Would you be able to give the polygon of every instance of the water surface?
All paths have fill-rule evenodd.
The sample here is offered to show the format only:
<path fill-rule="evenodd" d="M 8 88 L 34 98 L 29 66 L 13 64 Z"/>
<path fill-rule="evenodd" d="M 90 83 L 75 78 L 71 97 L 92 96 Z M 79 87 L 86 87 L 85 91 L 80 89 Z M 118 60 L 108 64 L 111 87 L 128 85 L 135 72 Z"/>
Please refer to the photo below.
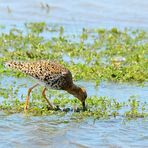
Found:
<path fill-rule="evenodd" d="M 70 147 L 75 148 L 79 147 L 82 148 L 92 147 L 97 148 L 98 146 L 106 148 L 107 147 L 111 148 L 114 147 L 124 147 L 129 148 L 133 147 L 137 148 L 141 147 L 146 148 L 148 145 L 148 122 L 147 118 L 128 121 L 124 121 L 123 117 L 118 117 L 114 119 L 104 120 L 96 120 L 89 118 L 82 120 L 77 121 L 72 119 L 71 112 L 67 113 L 65 116 L 51 115 L 53 116 L 27 116 L 24 114 L 19 114 L 7 115 L 0 111 L 0 147 L 16 147 L 25 148 L 30 146 L 34 148 L 45 147 L 52 147 L 56 148 L 62 147 L 66 148 Z M 97 88 L 92 82 L 75 82 L 78 84 L 86 87 L 89 97 L 94 95 L 99 96 L 106 96 L 115 98 L 119 101 L 123 102 L 128 100 L 132 95 L 136 96 L 139 100 L 143 102 L 147 102 L 148 94 L 147 87 L 142 87 L 135 84 L 125 84 L 127 83 L 119 84 L 106 82 L 102 82 Z M 12 85 L 14 86 L 21 86 L 18 92 L 18 98 L 25 100 L 25 95 L 27 92 L 27 88 L 33 85 L 36 82 L 30 78 L 23 78 L 18 80 L 17 78 L 7 77 L 3 76 L 3 79 L 1 79 L 1 86 L 8 88 Z M 1 96 L 0 101 L 4 100 Z M 28 81 L 27 85 L 22 86 L 27 83 Z M 23 93 L 23 98 L 21 97 Z M 16 84 L 14 85 L 14 81 Z"/>
<path fill-rule="evenodd" d="M 148 119 L 139 119 L 126 122 L 120 117 L 116 119 L 104 120 L 100 120 L 86 119 L 78 122 L 71 120 L 70 112 L 63 117 L 55 116 L 34 117 L 30 116 L 26 116 L 23 114 L 19 114 L 7 115 L 0 111 L 0 148 L 25 148 L 32 147 L 30 148 L 50 147 L 57 148 L 61 147 L 66 148 L 72 147 L 73 148 L 99 148 L 97 147 L 106 148 L 148 148 Z M 1 0 L 0 9 L 0 24 L 7 26 L 6 29 L 0 29 L 6 31 L 10 28 L 16 25 L 22 28 L 23 24 L 27 22 L 38 22 L 43 21 L 54 24 L 63 25 L 68 33 L 72 34 L 79 33 L 83 27 L 93 28 L 91 27 L 106 28 L 117 27 L 121 29 L 126 27 L 131 28 L 141 28 L 147 30 L 148 28 L 148 1 L 146 0 L 138 1 L 140 0 L 95 0 L 91 1 L 87 0 L 78 0 L 72 1 L 64 0 L 23 0 L 19 1 L 13 0 Z M 137 84 L 120 84 L 108 82 L 103 82 L 97 87 L 91 82 L 76 82 L 79 84 L 86 87 L 89 97 L 90 95 L 114 97 L 119 101 L 127 101 L 129 97 L 134 95 L 142 101 L 147 101 L 148 95 L 148 88 L 137 86 Z M 19 88 L 18 98 L 21 98 L 22 94 L 25 96 L 28 87 L 35 83 L 29 78 L 25 78 L 17 80 L 11 77 L 1 77 L 0 82 L 2 87 L 8 87 L 15 81 L 17 81 L 16 86 L 27 83 L 27 86 Z M 82 59 L 76 59 L 76 62 L 80 62 Z M 0 102 L 4 100 L 0 95 Z M 66 56 L 65 60 L 69 60 Z"/>
<path fill-rule="evenodd" d="M 1 9 L 0 18 L 0 23 L 5 24 L 18 24 L 35 21 L 33 22 L 45 21 L 45 22 L 61 24 L 69 25 L 70 32 L 74 32 L 78 31 L 82 27 L 104 27 L 108 28 L 113 27 L 118 27 L 123 28 L 127 27 L 142 28 L 148 28 L 148 10 L 147 12 L 148 5 L 148 1 L 146 0 L 139 1 L 139 0 L 96 0 L 91 1 L 89 0 L 74 0 L 76 1 L 62 0 L 27 0 L 29 1 L 23 0 L 19 1 L 13 0 L 1 0 L 0 11 Z"/>
<path fill-rule="evenodd" d="M 79 122 L 73 122 L 67 117 L 60 118 L 56 117 L 27 117 L 21 114 L 16 114 L 7 116 L 0 112 L 0 140 L 1 142 L 0 147 L 19 147 L 24 148 L 31 147 L 35 148 L 44 147 L 53 147 L 57 148 L 62 146 L 64 148 L 73 147 L 71 148 L 99 147 L 104 147 L 102 148 L 111 147 L 121 147 L 132 148 L 130 147 L 140 148 L 138 147 L 146 148 L 148 144 L 148 135 L 147 133 L 148 127 L 147 125 L 148 121 L 140 119 L 133 121 L 127 122 L 124 124 L 121 119 L 103 120 L 99 120 L 95 121 L 91 119 L 89 119 Z M 65 124 L 64 121 L 69 121 Z"/>

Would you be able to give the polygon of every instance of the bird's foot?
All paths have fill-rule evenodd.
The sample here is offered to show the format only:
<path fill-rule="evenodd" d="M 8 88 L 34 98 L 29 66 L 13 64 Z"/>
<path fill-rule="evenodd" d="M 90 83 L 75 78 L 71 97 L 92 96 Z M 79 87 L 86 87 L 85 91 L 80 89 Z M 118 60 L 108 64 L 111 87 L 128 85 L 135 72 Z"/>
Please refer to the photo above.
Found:
<path fill-rule="evenodd" d="M 54 107 L 54 110 L 57 111 L 61 110 L 58 105 Z"/>
<path fill-rule="evenodd" d="M 50 110 L 55 110 L 56 111 L 61 110 L 58 105 L 56 106 L 47 106 L 47 109 Z"/>

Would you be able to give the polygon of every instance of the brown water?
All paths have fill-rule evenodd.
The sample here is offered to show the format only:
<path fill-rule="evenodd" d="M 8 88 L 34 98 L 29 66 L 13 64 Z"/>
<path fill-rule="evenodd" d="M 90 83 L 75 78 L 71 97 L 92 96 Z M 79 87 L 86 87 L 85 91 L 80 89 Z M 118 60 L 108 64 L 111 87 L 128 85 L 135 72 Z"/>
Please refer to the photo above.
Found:
<path fill-rule="evenodd" d="M 106 120 L 96 120 L 95 122 L 91 118 L 78 122 L 72 121 L 70 112 L 63 117 L 55 116 L 34 117 L 30 116 L 28 117 L 20 114 L 7 115 L 0 111 L 0 148 L 37 148 L 44 147 L 51 148 L 49 147 L 58 148 L 88 148 L 86 147 L 95 148 L 148 148 L 148 119 L 142 119 L 134 120 L 124 123 L 122 118 Z M 114 27 L 122 28 L 126 27 L 148 29 L 148 1 L 146 0 L 139 1 L 139 0 L 96 0 L 91 1 L 85 0 L 77 0 L 73 1 L 63 0 L 22 0 L 18 1 L 14 0 L 1 0 L 0 7 L 0 24 L 4 24 L 9 28 L 13 24 L 21 27 L 23 23 L 28 22 L 44 21 L 50 23 L 64 25 L 69 33 L 76 33 L 80 31 L 82 27 L 103 27 L 107 28 Z M 148 87 L 140 87 L 133 84 L 119 84 L 103 82 L 96 89 L 93 83 L 85 82 L 77 82 L 77 83 L 85 86 L 89 96 L 93 95 L 114 97 L 119 99 L 119 101 L 126 101 L 130 96 L 135 95 L 141 98 L 141 101 L 147 101 L 148 95 Z M 10 77 L 4 77 L 0 79 L 1 86 L 10 85 L 15 80 Z M 25 78 L 18 81 L 20 85 L 29 81 L 28 85 L 31 86 L 34 82 L 27 78 Z M 18 94 L 19 98 L 22 94 L 26 94 L 27 88 L 21 88 Z M 0 95 L 0 103 L 3 99 Z"/>

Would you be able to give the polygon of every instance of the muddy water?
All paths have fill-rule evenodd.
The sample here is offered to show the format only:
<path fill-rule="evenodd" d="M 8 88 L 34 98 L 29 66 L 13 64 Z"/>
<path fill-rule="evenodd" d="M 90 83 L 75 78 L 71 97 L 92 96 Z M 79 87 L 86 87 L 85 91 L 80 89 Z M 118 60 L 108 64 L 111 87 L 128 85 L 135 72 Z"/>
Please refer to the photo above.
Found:
<path fill-rule="evenodd" d="M 0 148 L 25 148 L 32 147 L 30 148 L 50 147 L 57 148 L 61 147 L 66 148 L 72 147 L 73 148 L 99 148 L 97 147 L 106 148 L 148 148 L 148 119 L 142 119 L 134 120 L 124 123 L 123 124 L 122 118 L 106 120 L 99 120 L 95 121 L 92 119 L 88 119 L 78 122 L 71 121 L 69 113 L 63 117 L 54 116 L 36 117 L 27 117 L 22 114 L 7 115 L 0 111 Z M 20 26 L 25 22 L 42 21 L 64 25 L 69 32 L 74 33 L 80 31 L 82 27 L 106 27 L 104 28 L 117 27 L 122 28 L 127 27 L 148 29 L 148 1 L 146 0 L 138 1 L 140 0 L 129 0 L 131 1 L 123 0 L 95 0 L 91 1 L 85 0 L 70 1 L 66 0 L 65 1 L 61 0 L 28 0 L 30 1 L 23 0 L 19 1 L 13 0 L 1 0 L 0 7 L 0 23 L 9 27 L 13 24 Z M 148 95 L 148 87 L 140 87 L 134 84 L 119 84 L 102 82 L 99 87 L 95 87 L 93 83 L 83 82 L 77 82 L 81 85 L 85 86 L 89 95 L 105 96 L 114 97 L 121 101 L 126 101 L 130 96 L 134 95 L 138 97 L 143 101 L 147 101 Z M 11 84 L 12 78 L 4 77 L 0 81 L 3 87 L 7 83 Z M 18 97 L 27 92 L 27 88 L 19 90 Z M 17 81 L 21 84 L 25 83 L 29 79 L 27 78 Z M 29 87 L 35 82 L 29 80 Z M 4 100 L 0 95 L 0 101 Z"/>

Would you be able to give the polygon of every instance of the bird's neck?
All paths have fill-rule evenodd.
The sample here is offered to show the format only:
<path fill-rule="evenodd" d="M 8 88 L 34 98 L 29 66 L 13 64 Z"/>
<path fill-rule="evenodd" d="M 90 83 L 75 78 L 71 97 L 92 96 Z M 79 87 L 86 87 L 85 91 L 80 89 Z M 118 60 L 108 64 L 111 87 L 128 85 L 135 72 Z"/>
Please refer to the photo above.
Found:
<path fill-rule="evenodd" d="M 67 92 L 75 96 L 76 95 L 79 93 L 80 89 L 80 87 L 74 84 L 73 85 L 65 91 L 67 91 Z"/>

